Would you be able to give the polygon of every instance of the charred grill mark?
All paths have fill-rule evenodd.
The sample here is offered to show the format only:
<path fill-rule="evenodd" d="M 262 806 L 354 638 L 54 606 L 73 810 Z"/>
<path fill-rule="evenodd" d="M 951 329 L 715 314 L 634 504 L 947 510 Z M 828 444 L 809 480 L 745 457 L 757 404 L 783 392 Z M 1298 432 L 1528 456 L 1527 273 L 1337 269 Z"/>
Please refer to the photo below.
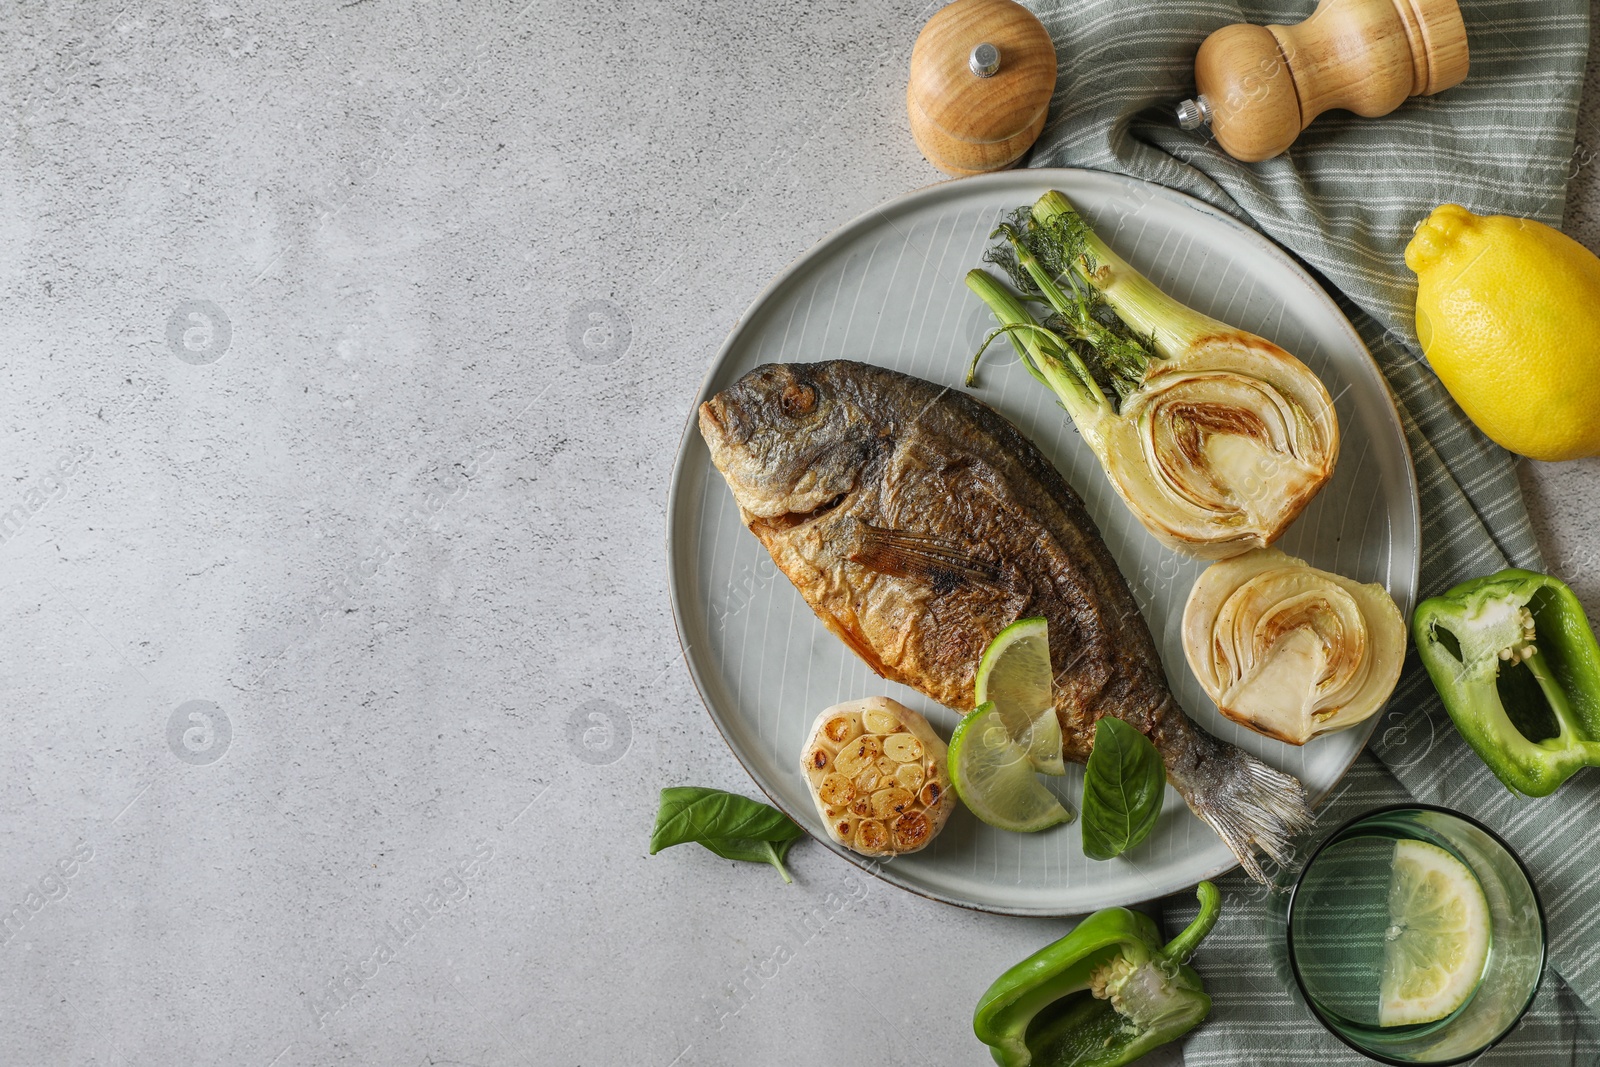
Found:
<path fill-rule="evenodd" d="M 1176 417 L 1187 421 L 1198 427 L 1218 433 L 1227 433 L 1260 438 L 1266 434 L 1266 424 L 1257 413 L 1228 405 L 1193 402 L 1179 402 L 1167 406 Z"/>
<path fill-rule="evenodd" d="M 1173 436 L 1185 458 L 1199 467 L 1204 464 L 1204 440 L 1213 433 L 1240 436 L 1271 444 L 1271 435 L 1264 421 L 1255 413 L 1231 406 L 1191 402 L 1175 402 L 1162 406 L 1161 415 L 1171 423 Z"/>
<path fill-rule="evenodd" d="M 1235 329 L 1224 329 L 1208 333 L 1194 339 L 1191 343 L 1194 348 L 1223 347 L 1240 348 L 1257 351 L 1271 351 L 1282 352 L 1281 348 L 1259 336 Z"/>

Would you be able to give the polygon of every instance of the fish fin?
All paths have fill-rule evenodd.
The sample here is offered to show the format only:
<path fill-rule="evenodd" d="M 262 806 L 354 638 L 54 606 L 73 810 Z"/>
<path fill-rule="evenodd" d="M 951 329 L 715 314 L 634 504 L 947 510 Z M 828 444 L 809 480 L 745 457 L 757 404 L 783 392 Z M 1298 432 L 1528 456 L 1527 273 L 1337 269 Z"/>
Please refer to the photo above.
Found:
<path fill-rule="evenodd" d="M 1227 746 L 1231 751 L 1203 761 L 1204 782 L 1185 781 L 1169 767 L 1169 778 L 1185 799 L 1193 812 L 1219 835 L 1247 874 L 1256 881 L 1267 885 L 1270 881 L 1255 853 L 1258 849 L 1279 866 L 1286 866 L 1291 858 L 1290 842 L 1295 835 L 1309 828 L 1314 820 L 1303 785 L 1292 776 L 1272 768 L 1242 750 Z"/>
<path fill-rule="evenodd" d="M 856 548 L 846 557 L 860 565 L 887 575 L 925 582 L 944 593 L 964 583 L 999 587 L 1003 584 L 1001 570 L 993 564 L 974 558 L 955 545 L 938 538 L 878 528 L 863 523 Z"/>

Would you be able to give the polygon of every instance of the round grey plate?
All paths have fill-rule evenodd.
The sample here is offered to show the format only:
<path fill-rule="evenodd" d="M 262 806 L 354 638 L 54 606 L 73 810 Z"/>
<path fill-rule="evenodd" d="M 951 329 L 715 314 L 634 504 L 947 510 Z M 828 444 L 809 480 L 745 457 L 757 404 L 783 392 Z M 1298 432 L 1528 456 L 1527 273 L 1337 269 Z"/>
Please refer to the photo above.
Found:
<path fill-rule="evenodd" d="M 1419 512 L 1414 474 L 1402 429 L 1383 378 L 1352 326 L 1316 282 L 1266 238 L 1192 198 L 1121 176 L 1078 170 L 1021 170 L 953 181 L 911 193 L 863 216 L 826 238 L 770 284 L 737 324 L 713 363 L 695 405 L 762 363 L 852 358 L 961 388 L 965 366 L 993 323 L 986 307 L 963 285 L 964 272 L 979 264 L 992 227 L 1004 214 L 1054 188 L 1065 193 L 1111 246 L 1173 296 L 1228 323 L 1261 334 L 1295 354 L 1320 376 L 1335 398 L 1343 436 L 1337 473 L 1279 545 L 1319 567 L 1387 587 L 1408 617 L 1417 581 Z M 911 690 L 877 677 L 824 628 L 740 520 L 730 493 L 712 465 L 691 413 L 675 468 L 668 508 L 670 586 L 675 619 L 691 674 L 718 728 L 761 789 L 823 844 L 898 886 L 953 904 L 1019 915 L 1071 914 L 1170 894 L 1235 866 L 1231 854 L 1170 789 L 1158 827 L 1144 843 L 1116 860 L 1098 863 L 1083 856 L 1077 823 L 1030 835 L 999 832 L 959 809 L 934 843 L 921 852 L 873 865 L 827 839 L 797 768 L 805 732 L 820 709 L 844 700 L 884 693 L 925 714 L 946 738 L 960 716 Z M 1255 734 L 1221 717 L 1191 675 L 1182 652 L 1180 622 L 1185 599 L 1203 564 L 1162 548 L 1124 509 L 1064 412 L 1000 344 L 989 353 L 974 394 L 1006 416 L 1040 447 L 1083 498 L 1142 608 L 1180 703 L 1201 726 L 1295 775 L 1320 800 L 1344 774 L 1378 721 L 1295 748 Z M 1076 811 L 1083 775 L 1074 768 L 1049 784 Z"/>

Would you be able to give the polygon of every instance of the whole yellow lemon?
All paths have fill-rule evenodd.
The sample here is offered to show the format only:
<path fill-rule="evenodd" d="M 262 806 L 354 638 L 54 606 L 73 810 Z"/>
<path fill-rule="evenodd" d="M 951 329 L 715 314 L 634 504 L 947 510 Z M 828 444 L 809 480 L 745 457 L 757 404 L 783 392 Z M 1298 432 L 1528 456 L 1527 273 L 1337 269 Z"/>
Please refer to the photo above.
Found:
<path fill-rule="evenodd" d="M 1566 460 L 1600 454 L 1600 259 L 1574 240 L 1537 221 L 1500 216 L 1478 216 L 1453 203 L 1437 207 L 1417 229 L 1405 252 L 1406 263 L 1417 275 L 1416 329 L 1428 362 L 1462 409 L 1491 439 L 1511 451 L 1539 460 Z"/>

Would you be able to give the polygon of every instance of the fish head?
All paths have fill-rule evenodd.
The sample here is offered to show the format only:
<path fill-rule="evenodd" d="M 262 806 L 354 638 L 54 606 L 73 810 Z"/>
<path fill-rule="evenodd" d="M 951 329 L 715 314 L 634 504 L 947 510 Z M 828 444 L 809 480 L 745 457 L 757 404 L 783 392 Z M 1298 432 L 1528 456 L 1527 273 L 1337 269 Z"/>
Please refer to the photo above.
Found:
<path fill-rule="evenodd" d="M 739 505 L 749 516 L 769 520 L 806 518 L 837 507 L 861 483 L 864 470 L 884 451 L 886 433 L 880 433 L 860 386 L 847 371 L 858 364 L 839 361 L 823 363 L 770 364 L 757 368 L 699 406 L 699 426 L 716 467 L 725 477 Z"/>

